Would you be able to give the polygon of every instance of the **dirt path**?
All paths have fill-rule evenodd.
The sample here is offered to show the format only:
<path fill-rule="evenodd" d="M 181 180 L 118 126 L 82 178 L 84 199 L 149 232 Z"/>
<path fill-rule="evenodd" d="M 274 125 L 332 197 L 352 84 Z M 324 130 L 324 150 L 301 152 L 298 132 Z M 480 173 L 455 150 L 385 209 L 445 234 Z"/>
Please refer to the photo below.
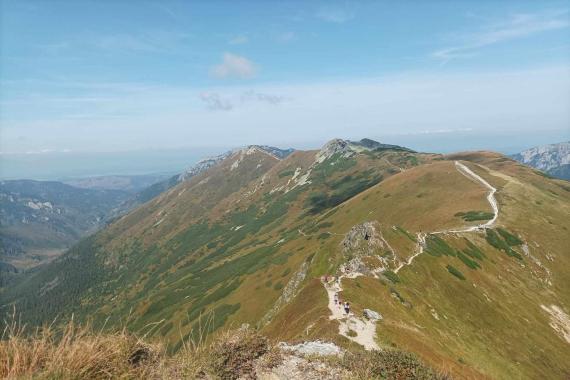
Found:
<path fill-rule="evenodd" d="M 497 190 L 491 185 L 481 177 L 475 173 L 465 165 L 455 160 L 455 165 L 457 170 L 462 174 L 469 178 L 473 179 L 479 182 L 485 186 L 489 191 L 487 199 L 491 206 L 494 214 L 493 218 L 485 223 L 478 225 L 455 231 L 447 231 L 450 232 L 469 232 L 484 229 L 489 227 L 493 225 L 496 221 L 499 215 L 499 211 L 498 204 L 494 196 Z"/>
<path fill-rule="evenodd" d="M 331 283 L 323 283 L 327 292 L 329 301 L 328 306 L 331 313 L 330 320 L 339 320 L 339 334 L 363 346 L 367 350 L 378 350 L 380 349 L 375 341 L 376 331 L 376 323 L 369 320 L 361 319 L 350 313 L 348 317 L 340 305 L 335 305 L 334 298 L 335 293 L 342 291 L 341 283 L 342 275 L 338 280 Z M 353 335 L 355 332 L 357 336 L 349 336 L 349 331 L 353 331 Z"/>
<path fill-rule="evenodd" d="M 342 291 L 341 282 L 343 276 L 340 276 L 334 283 L 323 283 L 328 295 L 329 300 L 328 307 L 331 312 L 330 320 L 339 320 L 339 334 L 363 346 L 368 350 L 379 350 L 380 348 L 375 341 L 376 331 L 376 323 L 368 320 L 358 318 L 351 313 L 347 318 L 343 308 L 339 305 L 335 305 L 334 300 L 335 293 Z M 487 199 L 493 210 L 494 215 L 492 219 L 482 224 L 463 228 L 438 231 L 427 233 L 417 233 L 417 247 L 415 253 L 404 262 L 397 267 L 393 272 L 398 273 L 403 267 L 411 265 L 415 258 L 424 252 L 427 234 L 460 233 L 471 232 L 483 230 L 493 225 L 496 221 L 499 215 L 499 210 L 497 202 L 494 196 L 497 190 L 485 180 L 459 161 L 455 161 L 455 167 L 461 174 L 472 180 L 479 182 L 489 190 Z M 349 336 L 348 334 L 351 330 L 355 332 L 356 336 Z"/>

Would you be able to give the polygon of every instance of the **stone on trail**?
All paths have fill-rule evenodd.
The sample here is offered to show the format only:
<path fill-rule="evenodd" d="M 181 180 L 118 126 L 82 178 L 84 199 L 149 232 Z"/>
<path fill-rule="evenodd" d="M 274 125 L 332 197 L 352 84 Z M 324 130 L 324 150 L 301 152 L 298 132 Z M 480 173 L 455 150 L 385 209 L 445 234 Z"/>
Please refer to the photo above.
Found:
<path fill-rule="evenodd" d="M 364 309 L 363 312 L 364 317 L 372 321 L 376 321 L 381 320 L 384 318 L 379 313 L 369 309 Z"/>

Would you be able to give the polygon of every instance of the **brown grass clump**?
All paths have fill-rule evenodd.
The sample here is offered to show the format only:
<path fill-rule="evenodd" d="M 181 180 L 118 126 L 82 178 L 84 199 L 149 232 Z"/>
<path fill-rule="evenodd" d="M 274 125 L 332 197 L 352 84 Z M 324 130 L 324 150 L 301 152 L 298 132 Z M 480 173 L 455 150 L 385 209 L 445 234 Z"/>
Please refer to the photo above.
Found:
<path fill-rule="evenodd" d="M 48 327 L 40 328 L 30 333 L 16 323 L 11 323 L 4 329 L 0 342 L 0 378 L 47 378 L 70 379 L 85 378 L 96 379 L 119 378 L 144 378 L 153 377 L 160 367 L 161 360 L 164 356 L 164 349 L 159 345 L 151 345 L 124 331 L 112 334 L 94 332 L 89 326 L 79 327 L 73 321 L 59 329 Z"/>
<path fill-rule="evenodd" d="M 447 380 L 451 378 L 447 375 L 439 373 L 424 364 L 413 354 L 396 350 L 386 350 L 384 351 L 347 352 L 340 361 L 340 365 L 351 373 L 351 378 L 356 379 L 368 380 L 372 379 L 415 380 Z"/>
<path fill-rule="evenodd" d="M 210 347 L 209 352 L 210 361 L 209 366 L 214 375 L 222 379 L 255 378 L 255 360 L 266 354 L 269 350 L 269 346 L 267 338 L 248 328 L 241 328 L 241 329 L 224 333 L 217 337 Z"/>

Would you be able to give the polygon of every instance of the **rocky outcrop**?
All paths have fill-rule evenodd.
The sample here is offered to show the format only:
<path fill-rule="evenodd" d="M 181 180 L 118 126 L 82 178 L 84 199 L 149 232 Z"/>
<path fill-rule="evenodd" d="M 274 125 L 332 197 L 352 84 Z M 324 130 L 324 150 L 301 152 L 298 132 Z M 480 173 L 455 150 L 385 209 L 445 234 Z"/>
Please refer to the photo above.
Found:
<path fill-rule="evenodd" d="M 342 241 L 341 244 L 342 253 L 346 260 L 341 266 L 340 271 L 346 275 L 373 275 L 384 270 L 389 269 L 392 264 L 395 264 L 395 253 L 385 239 L 384 239 L 380 230 L 380 224 L 376 221 L 372 221 L 353 226 Z"/>
<path fill-rule="evenodd" d="M 349 141 L 344 140 L 340 139 L 333 139 L 324 145 L 321 149 L 316 156 L 316 162 L 321 163 L 325 161 L 338 154 L 342 157 L 347 158 L 354 156 L 356 153 L 351 147 Z"/>

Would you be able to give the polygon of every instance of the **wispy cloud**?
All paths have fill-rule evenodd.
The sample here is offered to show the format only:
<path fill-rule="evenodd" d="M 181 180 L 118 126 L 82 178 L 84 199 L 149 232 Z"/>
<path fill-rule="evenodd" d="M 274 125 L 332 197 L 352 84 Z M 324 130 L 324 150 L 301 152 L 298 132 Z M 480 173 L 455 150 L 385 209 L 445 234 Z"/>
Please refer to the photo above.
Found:
<path fill-rule="evenodd" d="M 232 36 L 228 41 L 229 44 L 232 45 L 240 45 L 245 44 L 249 42 L 249 38 L 248 36 L 244 34 L 239 34 L 241 35 Z"/>
<path fill-rule="evenodd" d="M 201 100 L 205 103 L 208 109 L 214 110 L 218 110 L 227 111 L 233 109 L 233 105 L 229 99 L 222 97 L 219 93 L 213 92 L 204 92 L 199 95 Z"/>
<path fill-rule="evenodd" d="M 221 63 L 212 67 L 210 71 L 211 75 L 220 79 L 230 78 L 249 79 L 254 77 L 257 72 L 257 68 L 254 63 L 245 57 L 230 53 L 224 53 L 223 58 Z"/>
<path fill-rule="evenodd" d="M 325 7 L 318 10 L 316 14 L 316 17 L 324 21 L 334 23 L 341 24 L 353 19 L 355 16 L 354 12 L 344 8 L 329 7 Z"/>
<path fill-rule="evenodd" d="M 461 44 L 440 49 L 432 53 L 433 57 L 440 60 L 444 63 L 454 59 L 471 57 L 477 55 L 480 49 L 489 46 L 521 38 L 548 31 L 566 28 L 570 25 L 568 18 L 568 10 L 563 11 L 535 14 L 516 14 L 511 16 L 506 20 L 502 22 L 484 27 L 481 31 L 464 36 Z"/>
<path fill-rule="evenodd" d="M 237 107 L 252 103 L 263 103 L 271 105 L 277 105 L 282 103 L 288 99 L 284 96 L 267 93 L 259 92 L 248 90 L 240 94 L 223 95 L 217 92 L 204 92 L 200 93 L 200 100 L 205 104 L 208 109 L 216 111 L 229 111 Z"/>

